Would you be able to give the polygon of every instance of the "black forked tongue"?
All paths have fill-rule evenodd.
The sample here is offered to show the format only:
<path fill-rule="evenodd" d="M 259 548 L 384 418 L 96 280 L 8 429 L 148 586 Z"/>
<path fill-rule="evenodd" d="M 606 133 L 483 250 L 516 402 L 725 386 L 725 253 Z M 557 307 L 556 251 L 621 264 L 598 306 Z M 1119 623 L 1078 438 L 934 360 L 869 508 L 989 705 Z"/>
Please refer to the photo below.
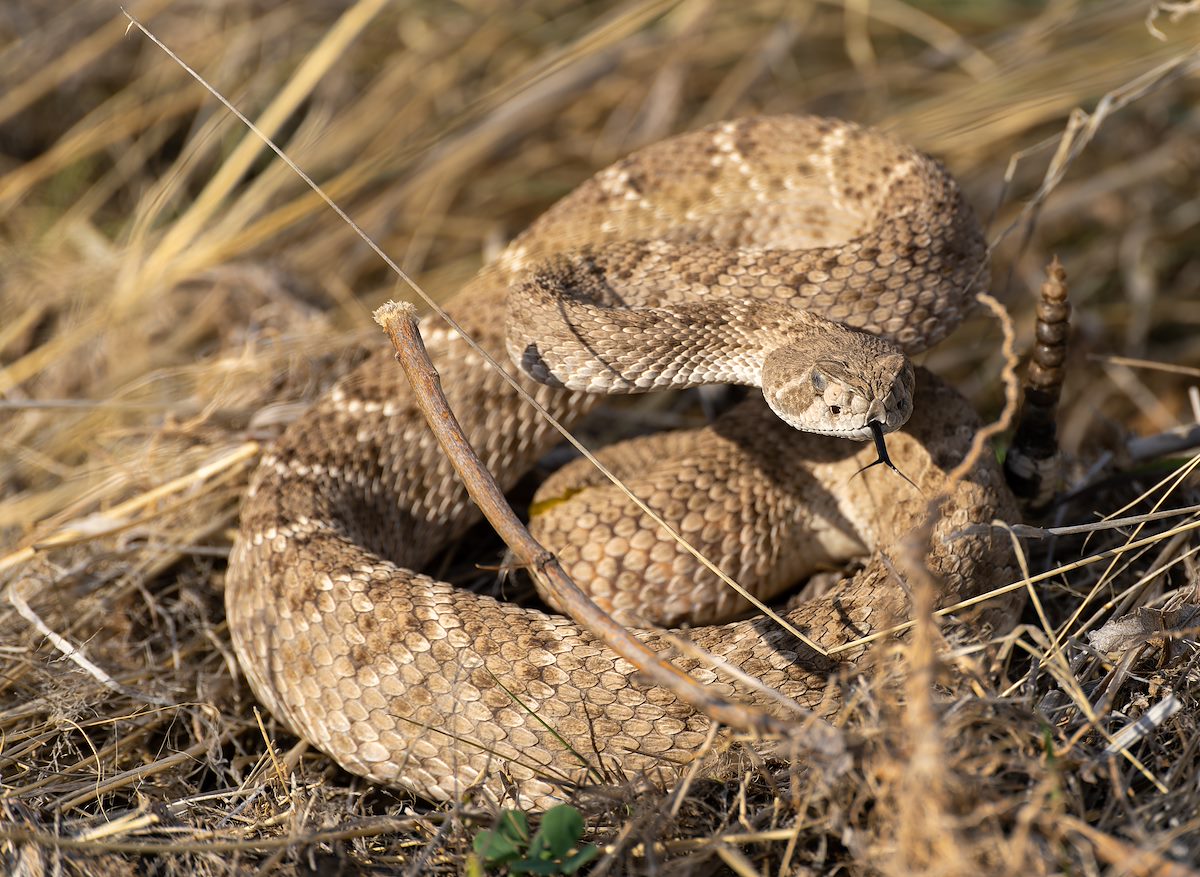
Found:
<path fill-rule="evenodd" d="M 877 454 L 877 459 L 856 471 L 852 477 L 857 476 L 875 466 L 882 464 L 889 468 L 920 492 L 920 488 L 911 479 L 895 466 L 887 452 L 882 423 L 877 420 L 867 422 L 872 434 Z"/>

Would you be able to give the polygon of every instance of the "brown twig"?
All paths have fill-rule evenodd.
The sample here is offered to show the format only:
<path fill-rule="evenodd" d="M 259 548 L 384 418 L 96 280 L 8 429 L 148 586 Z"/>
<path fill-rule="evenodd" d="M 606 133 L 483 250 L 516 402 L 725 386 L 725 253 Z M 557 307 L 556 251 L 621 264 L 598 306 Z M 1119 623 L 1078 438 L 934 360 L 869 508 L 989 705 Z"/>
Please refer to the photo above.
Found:
<path fill-rule="evenodd" d="M 656 685 L 666 688 L 682 701 L 720 723 L 754 735 L 788 735 L 799 727 L 775 718 L 757 708 L 721 699 L 654 652 L 594 603 L 564 572 L 552 553 L 535 540 L 513 512 L 494 478 L 476 455 L 442 392 L 440 377 L 427 354 L 417 324 L 415 307 L 409 303 L 388 302 L 374 312 L 375 321 L 385 329 L 396 351 L 396 356 L 413 388 L 417 403 L 446 455 L 464 483 L 471 498 L 515 555 L 542 581 L 564 612 Z"/>

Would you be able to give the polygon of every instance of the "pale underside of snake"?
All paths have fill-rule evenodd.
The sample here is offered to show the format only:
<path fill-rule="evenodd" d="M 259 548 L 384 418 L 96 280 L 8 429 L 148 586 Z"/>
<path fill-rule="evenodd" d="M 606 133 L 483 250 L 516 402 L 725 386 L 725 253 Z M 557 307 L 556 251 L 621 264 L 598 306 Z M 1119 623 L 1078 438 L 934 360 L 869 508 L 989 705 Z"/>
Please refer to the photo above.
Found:
<path fill-rule="evenodd" d="M 783 117 L 740 120 L 662 141 L 604 170 L 556 204 L 446 306 L 465 331 L 496 358 L 512 355 L 523 386 L 555 416 L 574 423 L 602 397 L 531 380 L 606 393 L 720 382 L 760 384 L 766 397 L 741 404 L 706 428 L 645 438 L 611 452 L 612 463 L 637 494 L 740 583 L 763 596 L 858 557 L 864 564 L 823 595 L 786 611 L 788 620 L 825 649 L 852 641 L 909 617 L 905 580 L 918 571 L 900 543 L 927 519 L 928 499 L 948 490 L 924 557 L 942 606 L 985 591 L 1013 575 L 1008 541 L 980 524 L 1018 515 L 989 454 L 958 484 L 946 481 L 980 424 L 962 397 L 906 359 L 942 339 L 959 323 L 986 275 L 986 245 L 956 185 L 937 162 L 877 132 L 830 119 Z M 227 577 L 227 611 L 233 643 L 255 695 L 284 723 L 357 774 L 437 800 L 455 800 L 472 787 L 537 808 L 562 799 L 578 784 L 643 776 L 669 783 L 692 761 L 710 731 L 710 719 L 635 677 L 634 668 L 566 617 L 455 588 L 419 571 L 479 517 L 427 427 L 391 351 L 380 351 L 318 401 L 264 457 L 249 490 Z M 715 578 L 602 479 L 576 465 L 545 484 L 533 529 L 576 579 L 619 615 L 675 625 L 694 607 L 701 616 L 686 638 L 803 706 L 833 709 L 860 649 L 825 658 L 761 615 L 711 626 L 706 619 L 747 611 L 741 598 L 713 585 Z M 451 330 L 428 318 L 421 327 L 453 408 L 481 458 L 507 489 L 542 457 L 558 434 Z M 779 702 L 689 656 L 675 662 L 715 691 L 787 715 Z M 915 487 L 881 466 L 852 477 L 874 457 L 868 438 L 872 420 L 887 436 L 891 456 Z M 1010 623 L 1013 603 L 992 603 L 975 621 L 998 627 Z M 669 647 L 659 631 L 638 631 L 655 651 Z"/>

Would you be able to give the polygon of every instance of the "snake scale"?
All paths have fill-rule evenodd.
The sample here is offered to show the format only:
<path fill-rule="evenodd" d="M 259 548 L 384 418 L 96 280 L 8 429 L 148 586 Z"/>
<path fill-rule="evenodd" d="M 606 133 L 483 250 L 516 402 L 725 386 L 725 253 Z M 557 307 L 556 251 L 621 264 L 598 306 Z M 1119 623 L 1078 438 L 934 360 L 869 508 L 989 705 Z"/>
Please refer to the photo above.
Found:
<path fill-rule="evenodd" d="M 918 573 L 902 540 L 924 521 L 929 498 L 948 490 L 924 560 L 944 605 L 991 588 L 1013 574 L 1007 540 L 973 524 L 1017 517 L 1013 502 L 988 454 L 956 485 L 946 482 L 980 424 L 960 395 L 906 359 L 945 337 L 960 321 L 985 274 L 987 250 L 977 223 L 954 182 L 937 162 L 867 127 L 809 116 L 736 120 L 656 143 L 598 173 L 547 211 L 446 306 L 465 331 L 495 357 L 513 356 L 512 373 L 555 417 L 576 423 L 600 395 L 719 381 L 762 384 L 765 396 L 741 404 L 706 428 L 640 439 L 606 453 L 636 492 L 727 572 L 760 595 L 859 557 L 863 564 L 832 588 L 787 610 L 788 621 L 828 649 L 908 617 L 907 579 Z M 537 808 L 559 801 L 578 784 L 645 776 L 669 783 L 695 758 L 710 730 L 709 719 L 636 678 L 633 668 L 566 617 L 453 587 L 419 571 L 479 517 L 433 439 L 389 350 L 381 350 L 323 396 L 264 456 L 249 489 L 227 576 L 227 612 L 234 647 L 255 694 L 281 721 L 355 773 L 436 800 L 456 800 L 471 788 Z M 746 609 L 724 591 L 702 597 L 712 577 L 607 484 L 577 466 L 546 483 L 532 527 L 575 576 L 621 616 L 655 619 L 640 635 L 655 651 L 670 648 L 654 624 L 677 624 L 695 606 L 702 620 L 685 634 L 695 644 L 804 706 L 833 708 L 862 648 L 825 658 L 761 615 L 713 625 L 703 620 Z M 452 406 L 485 465 L 509 488 L 552 447 L 558 435 L 453 331 L 427 318 L 421 329 Z M 721 694 L 782 713 L 778 702 L 690 657 L 675 662 Z M 871 421 L 886 431 L 891 457 L 916 487 L 881 467 L 854 474 L 873 459 L 870 437 Z M 1012 602 L 989 603 L 977 622 L 999 627 L 1011 623 Z"/>

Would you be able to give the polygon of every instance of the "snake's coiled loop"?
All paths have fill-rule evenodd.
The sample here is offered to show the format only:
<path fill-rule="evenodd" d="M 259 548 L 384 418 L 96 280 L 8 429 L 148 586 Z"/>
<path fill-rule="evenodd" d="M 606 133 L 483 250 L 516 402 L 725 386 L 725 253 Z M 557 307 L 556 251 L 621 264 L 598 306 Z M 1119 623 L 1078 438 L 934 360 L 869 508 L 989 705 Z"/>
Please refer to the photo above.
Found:
<path fill-rule="evenodd" d="M 477 785 L 498 796 L 509 782 L 525 806 L 547 806 L 578 784 L 643 773 L 668 782 L 694 757 L 709 732 L 708 719 L 631 677 L 633 669 L 561 616 L 463 591 L 421 574 L 422 566 L 477 519 L 462 489 L 435 445 L 389 352 L 382 350 L 316 403 L 264 457 L 249 490 L 226 581 L 228 619 L 235 650 L 257 697 L 285 723 L 354 772 L 443 801 Z M 909 352 L 939 341 L 957 324 L 987 263 L 982 237 L 956 186 L 936 162 L 876 132 L 832 120 L 784 117 L 728 123 L 656 144 L 602 171 L 554 206 L 448 305 L 465 330 L 495 357 L 505 354 L 506 292 L 566 252 L 593 259 L 611 281 L 604 309 L 638 291 L 637 307 L 711 306 L 718 290 L 733 306 L 725 337 L 758 333 L 743 322 L 753 300 L 884 335 Z M 924 563 L 939 583 L 942 605 L 979 593 L 1010 577 L 1007 541 L 973 525 L 1016 515 L 993 461 L 984 458 L 960 484 L 948 485 L 945 473 L 963 457 L 978 421 L 959 395 L 918 369 L 912 418 L 887 440 L 893 458 L 920 492 L 880 468 L 850 478 L 874 453 L 869 445 L 797 433 L 756 402 L 704 430 L 646 441 L 632 449 L 634 488 L 736 577 L 794 579 L 813 556 L 819 565 L 861 555 L 863 567 L 826 595 L 790 610 L 789 620 L 826 648 L 849 642 L 908 616 L 905 581 L 914 562 L 902 542 L 925 518 L 928 498 L 948 490 Z M 550 428 L 453 333 L 427 321 L 423 333 L 452 405 L 481 457 L 504 485 L 512 485 L 556 439 Z M 549 520 L 550 546 L 608 585 L 618 607 L 629 581 L 656 577 L 696 579 L 676 550 L 597 484 L 577 492 L 586 507 Z M 760 617 L 688 631 L 693 642 L 804 705 L 833 704 L 824 694 L 837 662 L 821 658 Z M 696 355 L 667 333 L 668 359 L 635 343 L 615 370 L 636 382 L 643 358 L 660 374 L 681 373 L 694 355 L 713 377 L 747 367 L 706 346 Z M 521 380 L 554 415 L 571 422 L 593 405 L 595 397 Z M 702 682 L 775 711 L 780 706 L 689 658 L 676 662 Z M 578 340 L 558 324 L 525 326 L 539 354 Z M 1011 620 L 1012 603 L 992 604 L 981 621 L 1001 625 Z M 820 352 L 831 373 L 848 352 L 834 342 Z M 647 632 L 651 647 L 666 648 L 658 634 Z"/>

